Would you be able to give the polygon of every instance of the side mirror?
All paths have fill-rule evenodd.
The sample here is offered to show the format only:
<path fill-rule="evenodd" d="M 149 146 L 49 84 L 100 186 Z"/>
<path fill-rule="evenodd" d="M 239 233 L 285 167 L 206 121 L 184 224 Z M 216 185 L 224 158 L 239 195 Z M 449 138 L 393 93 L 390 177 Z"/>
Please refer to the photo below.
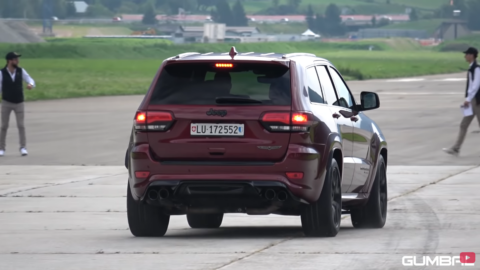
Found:
<path fill-rule="evenodd" d="M 359 106 L 359 111 L 364 111 L 376 109 L 380 107 L 380 101 L 377 93 L 371 92 L 361 92 L 361 106 Z"/>

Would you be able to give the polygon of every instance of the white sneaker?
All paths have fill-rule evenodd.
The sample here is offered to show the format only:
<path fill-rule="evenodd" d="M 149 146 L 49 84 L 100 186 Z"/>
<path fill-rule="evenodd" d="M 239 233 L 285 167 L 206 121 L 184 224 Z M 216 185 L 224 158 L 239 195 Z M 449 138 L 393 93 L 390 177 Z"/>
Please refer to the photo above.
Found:
<path fill-rule="evenodd" d="M 459 155 L 459 151 L 457 150 L 455 150 L 451 148 L 443 148 L 442 150 L 446 153 L 457 157 Z"/>
<path fill-rule="evenodd" d="M 5 151 L 4 150 L 0 150 L 0 157 L 5 155 Z"/>
<path fill-rule="evenodd" d="M 27 152 L 26 148 L 21 148 L 20 151 L 22 156 L 27 156 L 28 154 L 28 150 Z"/>

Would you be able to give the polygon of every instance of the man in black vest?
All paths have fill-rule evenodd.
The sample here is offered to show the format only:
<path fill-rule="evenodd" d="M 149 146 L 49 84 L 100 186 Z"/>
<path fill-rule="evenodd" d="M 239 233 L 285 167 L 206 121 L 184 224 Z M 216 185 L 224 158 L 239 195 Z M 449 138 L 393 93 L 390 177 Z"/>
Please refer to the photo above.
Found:
<path fill-rule="evenodd" d="M 1 112 L 0 146 L 0 157 L 5 154 L 6 140 L 7 131 L 9 124 L 10 115 L 12 111 L 15 113 L 20 139 L 20 152 L 22 156 L 26 156 L 28 153 L 26 149 L 26 139 L 24 121 L 24 104 L 23 81 L 27 82 L 27 89 L 32 89 L 35 85 L 34 81 L 25 70 L 18 66 L 21 55 L 14 52 L 11 52 L 6 55 L 7 66 L 0 70 L 0 91 L 2 95 Z"/>
<path fill-rule="evenodd" d="M 466 61 L 470 63 L 470 67 L 468 71 L 467 78 L 466 98 L 463 105 L 464 108 L 471 107 L 473 114 L 464 116 L 460 126 L 460 131 L 456 142 L 454 146 L 451 148 L 442 149 L 447 153 L 453 155 L 458 156 L 461 147 L 464 141 L 469 126 L 476 116 L 480 126 L 480 67 L 476 61 L 478 54 L 478 49 L 471 47 L 464 52 Z"/>

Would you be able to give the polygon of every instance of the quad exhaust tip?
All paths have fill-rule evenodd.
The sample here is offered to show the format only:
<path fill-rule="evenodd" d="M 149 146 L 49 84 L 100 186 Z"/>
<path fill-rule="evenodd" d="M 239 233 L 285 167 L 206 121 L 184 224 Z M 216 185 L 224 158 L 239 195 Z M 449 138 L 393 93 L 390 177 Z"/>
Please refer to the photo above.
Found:
<path fill-rule="evenodd" d="M 272 189 L 268 189 L 265 191 L 265 195 L 264 195 L 266 199 L 271 200 L 273 200 L 276 196 L 276 192 Z"/>
<path fill-rule="evenodd" d="M 283 202 L 283 201 L 287 200 L 288 196 L 288 194 L 284 191 L 280 191 L 278 194 L 277 199 L 278 197 L 278 200 Z"/>
<path fill-rule="evenodd" d="M 165 199 L 169 197 L 170 195 L 170 194 L 169 190 L 168 190 L 164 188 L 163 188 L 159 190 L 158 194 L 160 199 Z"/>
<path fill-rule="evenodd" d="M 157 200 L 158 198 L 158 192 L 156 190 L 152 189 L 148 192 L 148 194 L 147 195 L 149 200 Z"/>

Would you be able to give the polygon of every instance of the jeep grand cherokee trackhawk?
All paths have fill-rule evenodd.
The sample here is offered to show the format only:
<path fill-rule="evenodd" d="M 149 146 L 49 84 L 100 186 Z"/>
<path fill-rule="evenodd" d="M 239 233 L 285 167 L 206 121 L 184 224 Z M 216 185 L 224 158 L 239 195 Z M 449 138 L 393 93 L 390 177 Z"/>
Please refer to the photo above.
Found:
<path fill-rule="evenodd" d="M 191 228 L 217 228 L 221 226 L 224 213 L 244 213 L 252 215 L 280 214 L 300 216 L 305 236 L 334 236 L 338 233 L 342 214 L 350 214 L 355 228 L 382 228 L 386 222 L 387 204 L 387 145 L 379 127 L 361 111 L 379 108 L 379 97 L 373 92 L 362 92 L 359 104 L 355 100 L 339 72 L 329 61 L 310 54 L 239 53 L 233 48 L 227 53 L 185 53 L 166 59 L 162 64 L 136 114 L 125 160 L 129 173 L 127 196 L 128 220 L 131 232 L 134 236 L 162 236 L 166 233 L 171 215 L 186 215 Z"/>

